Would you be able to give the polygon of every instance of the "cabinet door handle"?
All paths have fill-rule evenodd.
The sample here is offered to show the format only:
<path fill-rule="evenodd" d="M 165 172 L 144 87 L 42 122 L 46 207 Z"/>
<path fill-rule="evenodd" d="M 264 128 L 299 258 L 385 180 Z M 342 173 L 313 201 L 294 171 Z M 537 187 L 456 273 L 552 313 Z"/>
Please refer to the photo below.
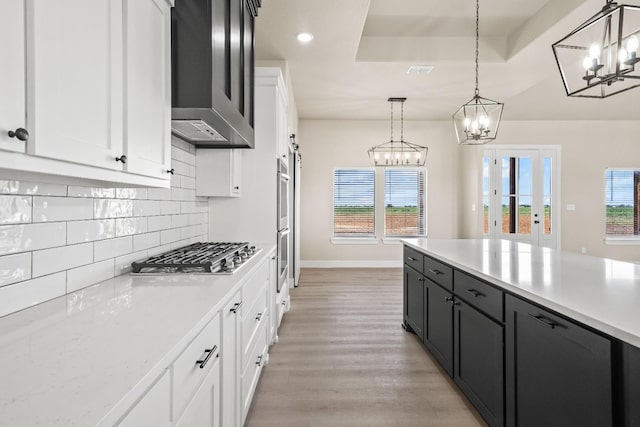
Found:
<path fill-rule="evenodd" d="M 474 289 L 467 289 L 467 292 L 471 293 L 475 298 L 485 296 L 485 295 L 478 291 Z"/>
<path fill-rule="evenodd" d="M 207 354 L 205 358 L 201 360 L 197 360 L 195 364 L 199 364 L 200 369 L 203 369 L 208 362 L 211 357 L 215 352 L 217 348 L 217 345 L 213 345 L 215 346 L 211 349 L 205 349 L 205 353 Z"/>
<path fill-rule="evenodd" d="M 530 313 L 527 315 L 534 319 L 538 322 L 545 326 L 550 328 L 553 329 L 557 326 L 559 326 L 559 324 L 541 315 L 534 315 Z"/>
<path fill-rule="evenodd" d="M 435 275 L 440 275 L 444 274 L 443 272 L 437 269 L 429 269 L 431 270 L 427 270 L 431 273 Z"/>
<path fill-rule="evenodd" d="M 451 304 L 454 300 L 454 297 L 452 296 L 447 297 L 445 298 L 445 302 L 451 302 Z"/>
<path fill-rule="evenodd" d="M 425 279 L 424 277 L 418 277 L 418 281 L 422 282 L 426 280 Z"/>
<path fill-rule="evenodd" d="M 14 131 L 8 131 L 8 136 L 11 138 L 16 138 L 21 141 L 27 141 L 29 137 L 29 134 L 27 130 L 23 128 L 18 128 Z"/>
<path fill-rule="evenodd" d="M 259 313 L 257 313 L 255 320 L 258 321 L 260 321 L 263 315 L 263 313 L 261 312 Z"/>
<path fill-rule="evenodd" d="M 256 366 L 260 367 L 261 365 L 262 367 L 262 363 L 263 355 L 259 355 L 256 362 Z"/>
<path fill-rule="evenodd" d="M 408 256 L 407 258 L 408 260 L 414 262 L 412 261 L 416 261 L 416 259 L 412 257 Z"/>
<path fill-rule="evenodd" d="M 233 307 L 230 310 L 231 313 L 237 314 L 238 311 L 241 306 L 242 306 L 243 302 L 242 301 L 238 303 L 235 303 Z"/>
<path fill-rule="evenodd" d="M 123 154 L 119 157 L 117 157 L 114 159 L 118 162 L 123 162 L 121 163 L 126 164 L 127 160 L 127 156 Z"/>
<path fill-rule="evenodd" d="M 175 169 L 173 168 L 166 170 L 166 173 L 173 175 L 175 174 Z"/>
<path fill-rule="evenodd" d="M 239 186 L 235 186 L 234 189 L 235 190 L 239 190 Z"/>

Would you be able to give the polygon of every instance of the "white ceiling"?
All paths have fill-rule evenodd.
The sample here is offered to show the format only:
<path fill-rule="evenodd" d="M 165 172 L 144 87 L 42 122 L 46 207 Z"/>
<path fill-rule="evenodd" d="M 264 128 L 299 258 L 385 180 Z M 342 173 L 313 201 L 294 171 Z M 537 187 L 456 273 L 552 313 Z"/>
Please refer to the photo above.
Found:
<path fill-rule="evenodd" d="M 389 117 L 388 97 L 407 97 L 404 116 L 408 119 L 433 120 L 448 119 L 457 108 L 474 95 L 475 1 L 467 0 L 263 0 L 256 26 L 256 59 L 261 60 L 287 60 L 289 67 L 300 119 L 383 119 Z M 505 103 L 504 118 L 515 120 L 558 119 L 640 119 L 639 88 L 604 100 L 566 97 L 550 46 L 604 6 L 605 0 L 480 0 L 480 95 Z M 407 75 L 409 65 L 431 65 L 435 67 L 430 75 Z M 296 33 L 309 31 L 316 36 L 310 44 L 302 45 L 296 39 Z"/>

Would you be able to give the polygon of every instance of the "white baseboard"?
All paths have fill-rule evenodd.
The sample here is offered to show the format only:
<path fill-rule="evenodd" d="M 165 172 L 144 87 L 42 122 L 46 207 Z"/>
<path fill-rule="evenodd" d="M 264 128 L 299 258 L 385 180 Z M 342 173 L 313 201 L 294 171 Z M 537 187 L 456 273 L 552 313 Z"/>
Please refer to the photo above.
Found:
<path fill-rule="evenodd" d="M 301 268 L 402 268 L 402 259 L 396 260 L 319 260 L 301 260 L 300 263 Z"/>

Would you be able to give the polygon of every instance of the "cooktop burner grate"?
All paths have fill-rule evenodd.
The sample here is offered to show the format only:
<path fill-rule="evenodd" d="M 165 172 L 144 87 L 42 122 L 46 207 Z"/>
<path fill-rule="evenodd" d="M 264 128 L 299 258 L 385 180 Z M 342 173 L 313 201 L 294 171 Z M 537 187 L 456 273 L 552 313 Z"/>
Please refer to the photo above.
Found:
<path fill-rule="evenodd" d="M 231 274 L 243 263 L 253 255 L 258 252 L 255 247 L 245 242 L 199 242 L 158 255 L 150 257 L 145 260 L 132 263 L 132 270 L 133 274 L 166 273 L 208 273 Z"/>

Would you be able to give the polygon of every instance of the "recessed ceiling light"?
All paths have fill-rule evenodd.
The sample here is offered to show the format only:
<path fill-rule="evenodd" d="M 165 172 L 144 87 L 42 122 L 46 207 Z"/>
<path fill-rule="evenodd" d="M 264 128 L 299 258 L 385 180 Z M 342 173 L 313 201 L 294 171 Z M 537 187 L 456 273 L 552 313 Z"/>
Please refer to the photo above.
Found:
<path fill-rule="evenodd" d="M 313 34 L 306 32 L 302 32 L 296 35 L 299 42 L 304 43 L 308 43 L 313 40 L 314 37 Z"/>
<path fill-rule="evenodd" d="M 423 65 L 413 65 L 408 68 L 407 73 L 408 74 L 415 74 L 426 75 L 430 74 L 433 70 L 435 66 Z"/>

